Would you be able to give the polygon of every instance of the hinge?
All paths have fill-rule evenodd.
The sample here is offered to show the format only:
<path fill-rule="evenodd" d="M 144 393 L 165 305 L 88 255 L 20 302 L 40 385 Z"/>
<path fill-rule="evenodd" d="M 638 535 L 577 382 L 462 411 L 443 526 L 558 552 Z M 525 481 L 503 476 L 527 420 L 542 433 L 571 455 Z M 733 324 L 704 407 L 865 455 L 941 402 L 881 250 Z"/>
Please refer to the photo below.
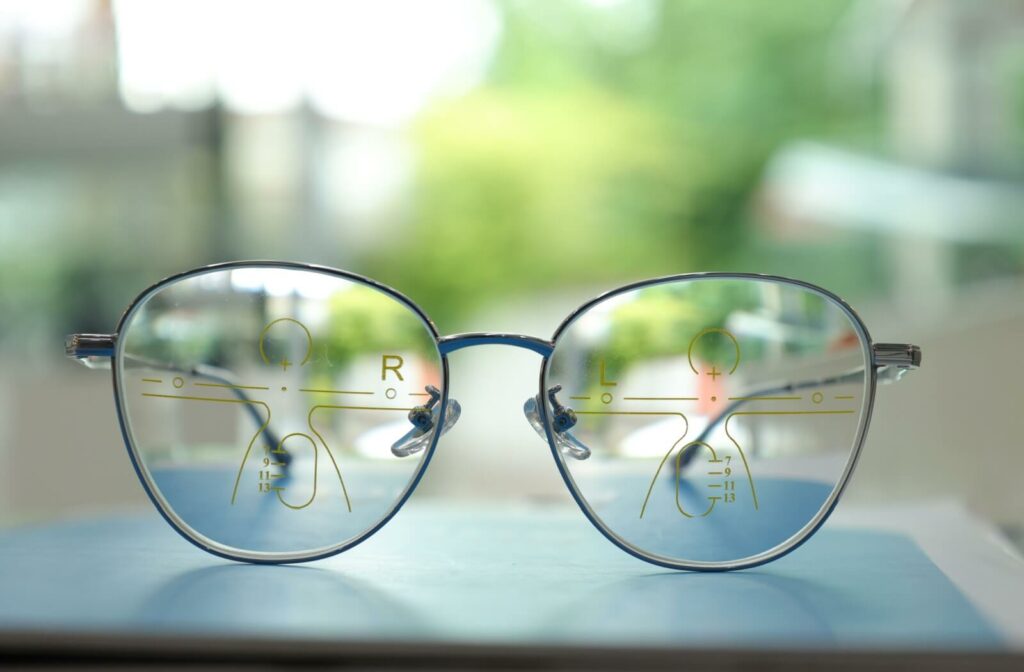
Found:
<path fill-rule="evenodd" d="M 85 359 L 93 357 L 113 357 L 115 349 L 116 336 L 108 334 L 74 334 L 67 336 L 65 343 L 66 356 L 77 359 Z"/>
<path fill-rule="evenodd" d="M 921 349 L 917 345 L 890 343 L 874 343 L 873 348 L 874 365 L 879 366 L 893 366 L 901 368 L 918 368 L 921 363 Z"/>
<path fill-rule="evenodd" d="M 872 348 L 874 364 L 878 371 L 878 379 L 882 382 L 894 382 L 900 380 L 904 374 L 919 367 L 921 363 L 922 356 L 920 347 L 910 344 L 886 343 L 875 343 Z"/>

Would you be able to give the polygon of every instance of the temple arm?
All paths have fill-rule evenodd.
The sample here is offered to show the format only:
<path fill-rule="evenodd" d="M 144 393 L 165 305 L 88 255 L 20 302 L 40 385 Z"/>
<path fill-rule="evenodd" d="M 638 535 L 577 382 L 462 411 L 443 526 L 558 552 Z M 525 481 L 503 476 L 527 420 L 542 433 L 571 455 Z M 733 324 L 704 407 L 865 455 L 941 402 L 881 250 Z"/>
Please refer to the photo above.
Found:
<path fill-rule="evenodd" d="M 438 421 L 440 408 L 436 406 L 441 394 L 433 385 L 425 388 L 431 399 L 427 404 L 413 408 L 408 416 L 413 428 L 392 445 L 392 453 L 397 457 L 405 457 L 420 451 L 427 446 L 432 435 L 430 431 Z M 87 334 L 74 334 L 66 339 L 66 355 L 91 368 L 109 368 L 115 351 L 115 337 L 111 335 Z M 216 382 L 227 386 L 238 399 L 244 402 L 251 402 L 250 397 L 240 388 L 231 371 L 203 364 L 187 367 L 127 354 L 125 359 L 150 369 L 178 373 Z M 440 429 L 442 434 L 449 430 L 459 419 L 462 406 L 454 399 L 449 399 L 445 418 Z M 263 431 L 265 441 L 272 451 L 279 448 L 279 441 L 276 433 L 268 425 Z M 244 403 L 248 414 L 258 428 L 264 423 L 254 403 Z M 281 460 L 287 464 L 291 461 L 291 455 L 285 451 Z"/>
<path fill-rule="evenodd" d="M 806 380 L 764 388 L 748 394 L 744 399 L 735 400 L 710 421 L 694 442 L 704 441 L 718 425 L 739 407 L 756 397 L 795 391 L 817 387 L 855 383 L 863 380 L 864 370 L 860 368 L 839 375 Z M 909 371 L 916 369 L 921 365 L 921 351 L 918 346 L 907 344 L 877 343 L 872 346 L 872 365 L 877 371 L 878 380 L 884 383 L 897 382 Z M 561 405 L 555 395 L 561 390 L 561 386 L 555 386 L 547 391 L 553 410 L 553 431 L 556 443 L 563 452 L 577 459 L 585 459 L 590 456 L 591 450 L 568 431 L 576 422 L 576 416 L 572 409 Z M 547 439 L 538 410 L 539 396 L 528 400 L 524 406 L 524 412 L 528 420 L 540 436 Z M 696 456 L 696 451 L 687 451 L 682 458 L 680 466 L 687 464 Z"/>
<path fill-rule="evenodd" d="M 862 367 L 842 374 L 759 389 L 731 403 L 710 421 L 694 442 L 705 442 L 708 436 L 732 413 L 745 404 L 755 400 L 759 397 L 783 393 L 789 393 L 811 388 L 860 383 L 865 375 Z M 884 383 L 898 382 L 907 372 L 919 368 L 921 361 L 921 350 L 917 345 L 903 344 L 878 343 L 872 346 L 872 365 L 876 368 L 878 380 Z M 687 451 L 681 459 L 680 466 L 684 466 L 694 459 L 698 451 Z"/>
<path fill-rule="evenodd" d="M 252 400 L 239 385 L 230 371 L 209 365 L 182 366 L 167 362 L 131 355 L 124 355 L 125 361 L 150 369 L 175 373 L 203 379 L 225 385 L 241 401 L 245 402 L 243 406 L 256 427 L 263 426 L 264 420 Z M 105 368 L 110 367 L 114 353 L 114 337 L 107 335 L 85 334 L 76 334 L 68 337 L 66 341 L 66 355 L 90 368 Z M 278 449 L 279 438 L 269 425 L 263 430 L 264 440 L 271 450 Z M 286 452 L 281 460 L 286 463 L 290 462 L 292 456 Z"/>

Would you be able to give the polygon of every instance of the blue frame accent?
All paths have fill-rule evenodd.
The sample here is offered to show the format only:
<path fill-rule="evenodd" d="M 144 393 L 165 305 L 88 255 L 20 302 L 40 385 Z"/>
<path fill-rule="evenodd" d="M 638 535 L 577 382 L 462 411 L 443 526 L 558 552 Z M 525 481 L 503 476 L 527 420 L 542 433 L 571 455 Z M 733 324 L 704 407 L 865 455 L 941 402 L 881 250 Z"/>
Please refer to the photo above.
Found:
<path fill-rule="evenodd" d="M 457 334 L 441 338 L 438 343 L 441 354 L 445 355 L 464 348 L 491 344 L 504 345 L 526 349 L 537 353 L 544 357 L 548 357 L 553 352 L 553 346 L 551 342 L 537 338 L 523 335 L 474 332 L 470 333 Z"/>
<path fill-rule="evenodd" d="M 526 349 L 541 355 L 539 398 L 544 398 L 550 360 L 560 337 L 572 322 L 594 306 L 621 293 L 659 284 L 706 278 L 770 281 L 798 286 L 823 296 L 839 307 L 859 330 L 870 380 L 858 441 L 845 470 L 826 505 L 815 520 L 782 545 L 757 556 L 730 563 L 684 563 L 645 553 L 617 537 L 590 509 L 574 483 L 557 448 L 546 403 L 540 403 L 540 414 L 554 461 L 573 498 L 589 521 L 612 543 L 636 558 L 666 568 L 705 572 L 729 571 L 759 566 L 792 552 L 814 534 L 831 514 L 848 483 L 859 458 L 870 422 L 876 392 L 877 374 L 870 335 L 856 312 L 837 295 L 811 284 L 779 276 L 744 273 L 698 273 L 673 275 L 632 283 L 597 296 L 576 309 L 559 325 L 550 341 L 524 335 L 491 333 L 465 333 L 441 337 L 434 324 L 418 305 L 396 290 L 360 275 L 327 267 L 294 262 L 270 261 L 237 261 L 211 265 L 170 276 L 152 285 L 136 297 L 121 316 L 114 337 L 115 347 L 110 354 L 114 400 L 121 432 L 134 469 L 148 496 L 167 523 L 193 545 L 221 558 L 258 564 L 279 564 L 315 561 L 341 553 L 368 539 L 396 515 L 415 490 L 433 457 L 441 433 L 436 431 L 421 464 L 394 508 L 371 528 L 351 540 L 334 547 L 304 555 L 255 553 L 239 554 L 203 542 L 201 535 L 190 530 L 169 513 L 149 482 L 140 464 L 127 426 L 119 388 L 118 365 L 123 345 L 119 338 L 135 309 L 154 292 L 179 280 L 209 272 L 242 268 L 281 268 L 322 273 L 360 283 L 385 293 L 411 309 L 424 323 L 436 342 L 442 368 L 440 417 L 447 417 L 449 375 L 448 354 L 466 348 L 482 345 L 504 345 Z"/>

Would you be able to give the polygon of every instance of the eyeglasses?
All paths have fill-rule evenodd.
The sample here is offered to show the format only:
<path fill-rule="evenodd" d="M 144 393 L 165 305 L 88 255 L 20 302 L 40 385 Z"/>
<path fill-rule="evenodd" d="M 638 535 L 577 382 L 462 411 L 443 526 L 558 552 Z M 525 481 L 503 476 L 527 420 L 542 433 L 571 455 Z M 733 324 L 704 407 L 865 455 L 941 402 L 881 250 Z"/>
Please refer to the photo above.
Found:
<path fill-rule="evenodd" d="M 836 295 L 807 283 L 778 277 L 722 273 L 679 275 L 627 285 L 592 300 L 571 313 L 549 340 L 510 334 L 468 333 L 442 337 L 420 308 L 396 291 L 358 275 L 322 267 L 282 262 L 233 262 L 188 271 L 152 285 L 129 306 L 112 335 L 78 334 L 67 337 L 66 354 L 94 367 L 111 366 L 117 414 L 132 463 L 148 495 L 169 524 L 195 545 L 223 558 L 260 563 L 303 562 L 338 554 L 371 536 L 397 512 L 421 479 L 441 436 L 458 421 L 461 406 L 448 395 L 448 356 L 463 348 L 494 343 L 524 348 L 541 356 L 538 394 L 524 403 L 525 417 L 550 448 L 562 477 L 584 514 L 610 541 L 638 558 L 667 567 L 692 570 L 731 570 L 763 564 L 794 550 L 824 523 L 851 476 L 865 438 L 878 381 L 894 381 L 921 363 L 920 349 L 914 345 L 873 343 L 857 314 Z"/>

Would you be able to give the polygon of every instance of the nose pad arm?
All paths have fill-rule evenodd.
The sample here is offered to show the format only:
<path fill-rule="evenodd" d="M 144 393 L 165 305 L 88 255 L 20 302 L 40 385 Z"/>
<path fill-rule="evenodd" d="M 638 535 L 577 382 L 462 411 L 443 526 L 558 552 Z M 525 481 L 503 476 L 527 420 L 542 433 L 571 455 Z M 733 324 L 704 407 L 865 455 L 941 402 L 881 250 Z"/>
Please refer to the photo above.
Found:
<path fill-rule="evenodd" d="M 408 414 L 409 421 L 413 424 L 413 428 L 394 443 L 391 448 L 391 453 L 397 457 L 406 457 L 416 453 L 426 448 L 432 437 L 431 431 L 437 424 L 440 414 L 440 408 L 437 404 L 440 398 L 440 392 L 434 386 L 426 386 L 426 390 L 431 397 L 430 401 L 426 405 L 414 407 Z M 449 398 L 444 420 L 439 429 L 442 435 L 448 431 L 458 420 L 461 414 L 461 405 L 454 399 Z"/>
<path fill-rule="evenodd" d="M 579 460 L 584 460 L 590 457 L 591 451 L 588 447 L 573 436 L 566 427 L 565 429 L 555 429 L 553 434 L 557 448 L 564 454 Z M 547 440 L 545 429 L 539 411 L 539 395 L 526 400 L 523 410 L 527 420 L 542 439 Z"/>

